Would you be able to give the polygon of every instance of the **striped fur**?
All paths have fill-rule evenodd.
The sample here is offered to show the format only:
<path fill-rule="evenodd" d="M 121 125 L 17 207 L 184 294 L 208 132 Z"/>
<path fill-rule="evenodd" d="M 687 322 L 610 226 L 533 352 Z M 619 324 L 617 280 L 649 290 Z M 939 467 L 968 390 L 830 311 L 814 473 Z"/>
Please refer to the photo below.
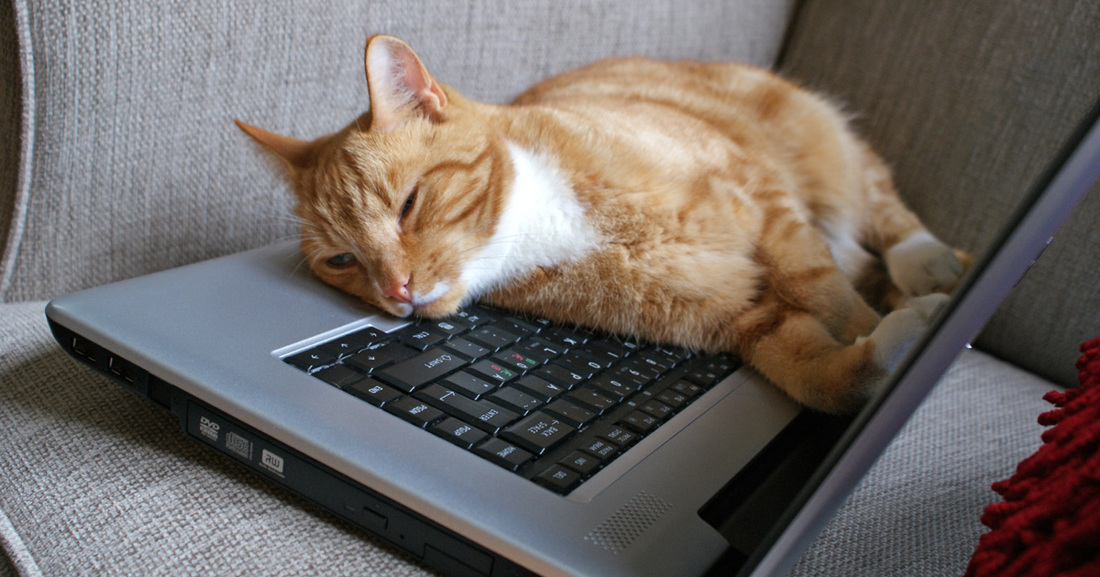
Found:
<path fill-rule="evenodd" d="M 640 59 L 606 60 L 537 84 L 506 107 L 470 101 L 432 77 L 412 50 L 398 39 L 378 35 L 368 42 L 366 59 L 372 109 L 340 132 L 310 142 L 281 137 L 241 123 L 241 127 L 284 162 L 297 197 L 307 263 L 321 279 L 397 315 L 443 316 L 474 299 L 567 322 L 698 349 L 735 352 L 800 402 L 828 412 L 857 409 L 899 359 L 944 299 L 929 296 L 892 311 L 912 297 L 952 289 L 969 259 L 938 241 L 899 200 L 884 162 L 852 134 L 841 114 L 826 101 L 763 70 L 735 64 L 663 63 Z"/>

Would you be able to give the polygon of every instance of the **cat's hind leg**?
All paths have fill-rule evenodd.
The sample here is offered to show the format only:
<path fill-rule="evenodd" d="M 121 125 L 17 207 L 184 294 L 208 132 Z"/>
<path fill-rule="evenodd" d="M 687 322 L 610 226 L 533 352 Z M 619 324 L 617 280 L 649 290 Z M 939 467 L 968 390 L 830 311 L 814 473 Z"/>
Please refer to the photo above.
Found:
<path fill-rule="evenodd" d="M 938 295 L 913 300 L 910 306 L 892 312 L 880 319 L 837 266 L 825 241 L 802 214 L 777 198 L 773 198 L 758 241 L 756 259 L 762 265 L 761 291 L 753 307 L 741 312 L 730 325 L 735 349 L 744 359 L 798 401 L 813 408 L 829 412 L 850 412 L 858 409 L 875 391 L 917 339 L 946 297 Z"/>
<path fill-rule="evenodd" d="M 945 244 L 926 229 L 918 217 L 904 205 L 894 187 L 890 171 L 877 155 L 864 146 L 862 167 L 864 187 L 868 202 L 862 205 L 869 211 L 863 220 L 868 224 L 863 240 L 870 248 L 882 256 L 890 278 L 903 297 L 921 296 L 936 292 L 950 293 L 973 261 L 970 256 Z"/>
<path fill-rule="evenodd" d="M 837 340 L 822 321 L 809 313 L 773 302 L 742 316 L 738 323 L 741 340 L 740 355 L 798 402 L 817 410 L 834 413 L 848 413 L 856 411 L 879 389 L 949 298 L 937 293 L 909 300 L 909 304 L 886 315 L 870 333 L 848 344 Z"/>
<path fill-rule="evenodd" d="M 935 292 L 948 293 L 955 287 L 968 266 L 968 257 L 959 253 L 927 232 L 919 229 L 885 251 L 884 258 L 890 277 L 903 294 L 911 296 L 927 295 Z"/>

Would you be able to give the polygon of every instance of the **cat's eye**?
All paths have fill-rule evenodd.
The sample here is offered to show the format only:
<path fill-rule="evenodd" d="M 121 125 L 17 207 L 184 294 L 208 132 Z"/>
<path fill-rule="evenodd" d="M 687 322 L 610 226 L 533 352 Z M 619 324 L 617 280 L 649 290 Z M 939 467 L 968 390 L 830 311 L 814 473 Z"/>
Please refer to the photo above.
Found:
<path fill-rule="evenodd" d="M 418 194 L 420 188 L 415 187 L 407 198 L 403 206 L 399 215 L 399 221 L 403 221 L 410 212 L 415 204 Z"/>
<path fill-rule="evenodd" d="M 330 267 L 335 268 L 345 268 L 355 263 L 356 259 L 352 253 L 341 253 L 326 260 L 326 264 Z"/>

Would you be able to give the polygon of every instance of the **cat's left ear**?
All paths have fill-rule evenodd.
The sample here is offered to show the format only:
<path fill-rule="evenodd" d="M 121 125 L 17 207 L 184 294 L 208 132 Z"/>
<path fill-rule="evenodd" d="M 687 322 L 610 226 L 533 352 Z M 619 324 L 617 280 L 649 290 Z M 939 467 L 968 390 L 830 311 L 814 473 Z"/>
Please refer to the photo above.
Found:
<path fill-rule="evenodd" d="M 245 123 L 239 120 L 234 120 L 238 127 L 254 140 L 281 160 L 291 170 L 309 167 L 312 162 L 314 143 L 273 133 Z"/>
<path fill-rule="evenodd" d="M 412 49 L 404 42 L 392 36 L 376 35 L 368 40 L 365 53 L 365 65 L 371 104 L 371 128 L 388 132 L 399 127 L 415 115 L 423 115 L 433 120 L 438 120 L 441 112 L 447 104 L 447 97 L 439 83 L 433 78 Z"/>

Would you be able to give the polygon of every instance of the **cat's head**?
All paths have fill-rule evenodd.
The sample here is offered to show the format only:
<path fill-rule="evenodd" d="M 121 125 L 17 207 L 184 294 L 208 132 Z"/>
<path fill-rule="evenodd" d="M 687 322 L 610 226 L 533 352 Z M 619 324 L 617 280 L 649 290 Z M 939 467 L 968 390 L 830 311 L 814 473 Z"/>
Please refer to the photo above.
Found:
<path fill-rule="evenodd" d="M 322 280 L 398 316 L 438 316 L 452 313 L 465 301 L 471 275 L 476 275 L 480 249 L 490 238 L 502 209 L 513 171 L 504 146 L 492 129 L 492 107 L 467 100 L 436 81 L 406 43 L 388 36 L 373 36 L 367 43 L 365 61 L 371 109 L 339 132 L 309 142 L 278 135 L 238 122 L 239 127 L 282 161 L 298 201 L 296 211 L 302 222 L 302 251 L 311 270 Z"/>

